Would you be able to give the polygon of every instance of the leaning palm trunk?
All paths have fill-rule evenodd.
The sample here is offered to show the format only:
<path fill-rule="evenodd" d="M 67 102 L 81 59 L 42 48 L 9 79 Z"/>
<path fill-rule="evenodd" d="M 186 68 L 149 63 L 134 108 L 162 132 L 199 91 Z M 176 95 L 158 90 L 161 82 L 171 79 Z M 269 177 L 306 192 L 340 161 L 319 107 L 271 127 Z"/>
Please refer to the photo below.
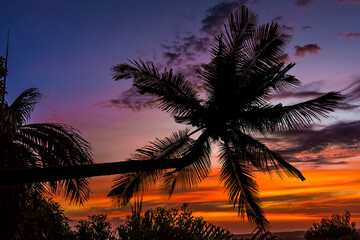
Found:
<path fill-rule="evenodd" d="M 183 165 L 183 159 L 173 159 L 170 161 L 165 160 L 150 162 L 152 161 L 131 161 L 133 160 L 119 162 L 107 163 L 102 163 L 87 165 L 83 165 L 59 167 L 36 168 L 32 169 L 0 169 L 0 187 L 35 183 L 61 181 L 68 179 L 75 179 L 120 174 L 124 174 L 142 171 L 151 171 L 169 169 L 175 169 Z"/>

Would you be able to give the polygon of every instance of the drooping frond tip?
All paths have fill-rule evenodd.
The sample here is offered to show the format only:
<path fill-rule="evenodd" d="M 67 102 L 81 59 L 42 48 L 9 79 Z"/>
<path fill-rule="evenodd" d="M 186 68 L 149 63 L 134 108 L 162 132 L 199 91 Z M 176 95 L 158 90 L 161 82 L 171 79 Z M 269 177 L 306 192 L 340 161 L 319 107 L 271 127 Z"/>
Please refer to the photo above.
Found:
<path fill-rule="evenodd" d="M 267 227 L 269 223 L 266 219 L 260 202 L 258 186 L 250 169 L 246 164 L 239 159 L 237 155 L 228 143 L 221 144 L 221 155 L 219 160 L 221 164 L 220 181 L 224 183 L 224 187 L 230 201 L 237 210 L 239 215 L 243 218 L 247 216 L 249 221 L 260 227 Z"/>

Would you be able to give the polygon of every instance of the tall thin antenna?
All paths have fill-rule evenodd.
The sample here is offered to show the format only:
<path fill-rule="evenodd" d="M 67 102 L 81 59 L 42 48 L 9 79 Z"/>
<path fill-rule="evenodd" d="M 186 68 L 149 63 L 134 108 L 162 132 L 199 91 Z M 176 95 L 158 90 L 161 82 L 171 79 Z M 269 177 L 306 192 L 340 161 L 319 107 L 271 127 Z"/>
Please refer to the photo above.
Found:
<path fill-rule="evenodd" d="M 9 35 L 10 31 L 8 28 L 7 44 L 5 60 L 5 70 L 3 82 L 3 87 L 2 85 L 3 89 L 1 90 L 3 90 L 1 97 L 1 101 L 4 105 L 5 104 L 5 100 L 6 86 L 7 69 L 8 58 L 9 42 Z"/>
<path fill-rule="evenodd" d="M 6 82 L 7 70 L 8 57 L 9 43 L 9 34 L 10 30 L 8 29 L 7 44 L 6 52 L 5 63 L 5 72 L 6 70 L 4 77 L 4 86 L 6 86 Z"/>

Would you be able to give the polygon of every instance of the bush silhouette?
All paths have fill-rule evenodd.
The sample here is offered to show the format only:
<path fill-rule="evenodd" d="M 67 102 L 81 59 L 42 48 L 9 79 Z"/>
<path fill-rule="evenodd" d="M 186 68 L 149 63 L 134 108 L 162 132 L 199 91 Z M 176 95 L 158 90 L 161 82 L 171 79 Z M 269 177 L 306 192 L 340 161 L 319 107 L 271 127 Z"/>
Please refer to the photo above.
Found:
<path fill-rule="evenodd" d="M 360 239 L 360 234 L 355 228 L 355 222 L 351 222 L 350 217 L 350 212 L 347 211 L 343 214 L 334 214 L 330 217 L 325 217 L 321 219 L 320 223 L 313 223 L 313 226 L 308 229 L 305 235 L 305 239 L 310 240 L 347 240 Z"/>
<path fill-rule="evenodd" d="M 167 209 L 160 207 L 156 208 L 155 210 L 151 209 L 142 214 L 138 211 L 133 211 L 132 216 L 127 216 L 125 224 L 118 227 L 118 234 L 121 240 L 138 240 L 143 239 L 166 240 L 170 239 L 185 240 L 205 240 L 209 239 L 216 240 L 232 240 L 237 238 L 227 230 L 216 226 L 203 220 L 203 217 L 194 217 L 188 204 L 184 204 L 181 209 L 181 211 L 174 209 Z"/>

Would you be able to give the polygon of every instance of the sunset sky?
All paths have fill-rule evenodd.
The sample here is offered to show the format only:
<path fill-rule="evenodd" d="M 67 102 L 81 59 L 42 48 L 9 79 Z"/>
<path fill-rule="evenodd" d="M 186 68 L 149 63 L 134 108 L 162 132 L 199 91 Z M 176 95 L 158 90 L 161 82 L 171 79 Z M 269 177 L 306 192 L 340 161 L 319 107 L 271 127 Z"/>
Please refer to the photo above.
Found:
<path fill-rule="evenodd" d="M 7 32 L 10 28 L 9 72 L 7 88 L 9 103 L 24 90 L 31 87 L 37 87 L 43 96 L 32 115 L 31 122 L 54 122 L 68 124 L 80 130 L 83 137 L 92 144 L 95 163 L 127 160 L 136 149 L 159 137 L 164 137 L 185 126 L 175 124 L 167 114 L 156 109 L 143 108 L 145 98 L 137 96 L 131 87 L 131 81 L 112 81 L 111 66 L 139 58 L 154 62 L 160 69 L 171 68 L 183 73 L 190 80 L 195 81 L 194 70 L 211 59 L 208 51 L 213 41 L 213 34 L 226 20 L 229 13 L 244 4 L 259 15 L 259 23 L 278 21 L 293 38 L 284 51 L 284 61 L 297 63 L 291 71 L 303 84 L 293 92 L 274 96 L 272 101 L 290 104 L 316 97 L 329 91 L 340 91 L 349 96 L 330 117 L 301 132 L 270 136 L 260 139 L 272 149 L 284 156 L 302 172 L 306 178 L 305 182 L 285 177 L 281 180 L 278 176 L 258 173 L 257 178 L 266 215 L 274 231 L 305 230 L 315 221 L 336 212 L 350 211 L 353 219 L 360 228 L 360 94 L 351 94 L 360 84 L 360 0 L 250 0 L 246 1 L 184 0 L 167 1 L 163 0 L 79 1 L 25 1 L 0 1 L 0 54 L 5 55 Z M 248 232 L 255 228 L 238 218 L 219 184 L 217 156 L 216 150 L 213 154 L 213 167 L 211 176 L 196 187 L 182 194 L 175 195 L 170 199 L 153 189 L 144 195 L 144 208 L 162 206 L 179 208 L 183 202 L 189 202 L 195 215 L 200 215 L 209 221 L 227 228 L 235 233 Z M 91 200 L 82 207 L 69 205 L 60 198 L 66 214 L 71 219 L 84 218 L 88 215 L 106 213 L 113 223 L 120 223 L 130 208 L 117 209 L 106 196 L 111 188 L 113 176 L 91 178 Z"/>

